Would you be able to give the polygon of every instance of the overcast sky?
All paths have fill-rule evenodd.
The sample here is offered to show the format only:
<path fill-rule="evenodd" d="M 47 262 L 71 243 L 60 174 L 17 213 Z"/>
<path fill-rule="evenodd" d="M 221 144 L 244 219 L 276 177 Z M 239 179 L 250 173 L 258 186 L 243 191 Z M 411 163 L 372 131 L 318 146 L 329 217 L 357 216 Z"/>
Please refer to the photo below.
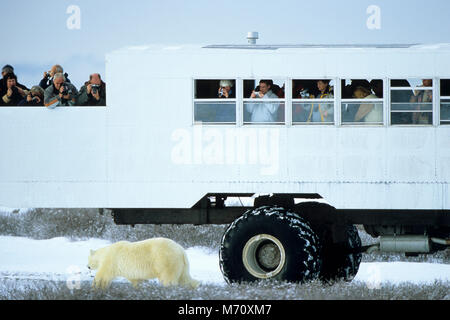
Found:
<path fill-rule="evenodd" d="M 318 43 L 433 43 L 450 42 L 450 0 L 340 0 L 303 1 L 299 0 L 279 0 L 275 1 L 233 0 L 224 1 L 200 0 L 134 0 L 122 1 L 100 0 L 25 0 L 19 1 L 1 0 L 2 16 L 0 23 L 3 37 L 0 58 L 1 67 L 8 63 L 14 66 L 20 82 L 30 86 L 38 83 L 43 73 L 56 63 L 62 64 L 72 81 L 78 88 L 87 80 L 90 73 L 99 72 L 103 75 L 105 71 L 104 54 L 120 47 L 158 43 L 171 44 L 245 44 L 247 31 L 259 31 L 260 37 L 259 44 Z M 367 8 L 373 4 L 380 8 L 380 29 L 368 29 L 367 22 L 373 14 L 367 14 Z M 79 20 L 73 20 L 75 11 L 67 13 L 67 9 L 75 4 L 80 10 Z M 67 21 L 73 23 L 79 21 L 79 29 L 68 29 Z"/>

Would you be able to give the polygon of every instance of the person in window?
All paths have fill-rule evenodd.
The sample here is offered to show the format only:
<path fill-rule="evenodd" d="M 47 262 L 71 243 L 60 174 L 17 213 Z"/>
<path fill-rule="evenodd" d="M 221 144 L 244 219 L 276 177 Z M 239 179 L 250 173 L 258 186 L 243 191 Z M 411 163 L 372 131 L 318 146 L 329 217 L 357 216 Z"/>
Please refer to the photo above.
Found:
<path fill-rule="evenodd" d="M 235 98 L 235 93 L 233 89 L 233 81 L 227 80 L 221 80 L 219 84 L 218 94 L 218 98 Z"/>
<path fill-rule="evenodd" d="M 283 99 L 285 98 L 285 86 L 284 83 L 282 87 L 278 86 L 280 85 L 272 84 L 272 92 L 277 95 L 278 98 Z"/>
<path fill-rule="evenodd" d="M 33 86 L 30 90 L 26 97 L 17 105 L 21 106 L 44 106 L 44 90 L 39 86 Z"/>
<path fill-rule="evenodd" d="M 312 80 L 293 80 L 293 99 L 307 99 L 314 98 L 314 95 L 317 94 L 316 81 Z M 293 122 L 306 122 L 308 118 L 310 111 L 310 104 L 303 104 L 299 103 L 294 105 L 293 110 Z"/>
<path fill-rule="evenodd" d="M 66 81 L 65 76 L 61 73 L 56 73 L 53 78 L 53 83 L 45 90 L 44 95 L 44 105 L 50 108 L 54 108 L 58 106 L 72 106 L 76 104 L 76 100 L 78 93 L 77 89 L 70 83 Z"/>
<path fill-rule="evenodd" d="M 383 121 L 382 116 L 382 109 L 377 107 L 372 103 L 361 103 L 355 115 L 354 122 L 363 122 L 378 123 Z M 354 90 L 353 98 L 360 99 L 377 99 L 378 97 L 371 92 L 368 88 L 359 86 Z"/>
<path fill-rule="evenodd" d="M 80 88 L 77 100 L 77 106 L 106 106 L 106 84 L 102 80 L 100 74 L 95 73 L 90 75 L 90 81 L 85 82 L 84 86 Z"/>
<path fill-rule="evenodd" d="M 311 105 L 307 122 L 332 122 L 334 117 L 333 112 L 333 104 L 317 104 L 315 103 Z M 317 80 L 317 87 L 319 92 L 316 99 L 330 99 L 334 98 L 332 88 L 329 84 L 330 80 Z M 314 96 L 311 97 L 314 98 Z"/>
<path fill-rule="evenodd" d="M 43 79 L 40 81 L 39 86 L 45 90 L 50 86 L 53 84 L 53 78 L 56 73 L 64 73 L 63 68 L 62 66 L 55 64 L 50 70 L 50 71 L 44 73 Z M 68 75 L 66 72 L 64 75 L 65 79 L 65 82 L 71 83 L 70 82 L 69 78 L 68 80 Z"/>
<path fill-rule="evenodd" d="M 28 89 L 22 85 L 17 82 L 17 76 L 13 73 L 9 73 L 4 76 L 5 86 L 3 89 L 2 96 L 0 101 L 0 105 L 5 106 L 17 106 L 22 99 L 28 94 Z"/>
<path fill-rule="evenodd" d="M 433 95 L 433 90 L 414 90 L 413 95 L 410 100 L 411 103 L 418 103 L 416 109 L 417 110 L 421 110 L 421 107 L 423 107 L 422 103 L 426 103 L 428 104 L 432 103 Z M 432 119 L 431 117 L 431 113 L 416 112 L 412 114 L 412 122 L 415 124 L 431 124 Z M 417 86 L 421 88 L 428 87 L 432 87 L 432 79 L 422 79 L 422 85 Z"/>
<path fill-rule="evenodd" d="M 215 105 L 214 122 L 235 122 L 235 110 L 232 111 L 229 104 L 218 104 L 220 105 Z M 225 99 L 235 99 L 234 82 L 230 80 L 221 80 L 219 83 L 218 98 Z"/>
<path fill-rule="evenodd" d="M 277 114 L 279 107 L 279 103 L 270 102 L 260 103 L 246 103 L 246 110 L 251 116 L 250 122 L 275 122 L 277 119 Z M 250 98 L 253 99 L 263 100 L 272 99 L 279 99 L 277 95 L 272 92 L 271 88 L 273 84 L 272 80 L 260 80 L 259 85 L 251 94 Z"/>

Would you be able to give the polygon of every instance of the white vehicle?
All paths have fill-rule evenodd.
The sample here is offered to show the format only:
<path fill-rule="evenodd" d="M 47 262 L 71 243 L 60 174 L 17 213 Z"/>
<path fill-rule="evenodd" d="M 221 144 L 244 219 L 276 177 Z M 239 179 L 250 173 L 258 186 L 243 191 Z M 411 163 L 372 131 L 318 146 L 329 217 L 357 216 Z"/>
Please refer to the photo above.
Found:
<path fill-rule="evenodd" d="M 450 231 L 450 44 L 426 45 L 371 45 L 356 46 L 250 45 L 177 46 L 146 46 L 121 49 L 106 56 L 107 107 L 62 107 L 53 109 L 17 107 L 0 108 L 0 205 L 10 207 L 73 208 L 110 208 L 117 224 L 163 223 L 218 224 L 232 223 L 223 236 L 220 254 L 222 271 L 228 282 L 268 278 L 301 281 L 313 278 L 351 280 L 357 272 L 363 250 L 374 249 L 412 254 L 433 252 L 448 247 Z M 380 236 L 380 244 L 363 249 L 354 224 L 361 224 L 374 237 Z"/>

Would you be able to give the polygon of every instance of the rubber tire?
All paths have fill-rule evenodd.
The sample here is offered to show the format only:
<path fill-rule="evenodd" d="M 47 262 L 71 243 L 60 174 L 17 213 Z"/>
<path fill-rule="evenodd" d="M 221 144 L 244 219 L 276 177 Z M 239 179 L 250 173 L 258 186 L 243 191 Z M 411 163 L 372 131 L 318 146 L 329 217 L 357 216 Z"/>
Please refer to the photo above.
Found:
<path fill-rule="evenodd" d="M 320 262 L 319 239 L 307 222 L 296 214 L 288 211 L 281 207 L 265 206 L 253 210 L 249 210 L 231 224 L 225 232 L 222 238 L 219 257 L 221 271 L 227 283 L 240 282 L 251 282 L 261 280 L 248 272 L 244 265 L 242 257 L 244 247 L 248 240 L 259 234 L 268 234 L 278 239 L 284 247 L 286 258 L 285 263 L 281 271 L 270 279 L 293 282 L 302 282 L 318 278 L 320 270 Z"/>
<path fill-rule="evenodd" d="M 321 279 L 326 282 L 331 282 L 343 280 L 348 282 L 352 281 L 358 272 L 362 257 L 362 253 L 345 253 L 342 251 L 360 248 L 362 244 L 357 230 L 355 226 L 351 225 L 346 227 L 347 237 L 347 242 L 342 246 L 335 246 L 322 243 L 322 268 L 320 274 Z"/>

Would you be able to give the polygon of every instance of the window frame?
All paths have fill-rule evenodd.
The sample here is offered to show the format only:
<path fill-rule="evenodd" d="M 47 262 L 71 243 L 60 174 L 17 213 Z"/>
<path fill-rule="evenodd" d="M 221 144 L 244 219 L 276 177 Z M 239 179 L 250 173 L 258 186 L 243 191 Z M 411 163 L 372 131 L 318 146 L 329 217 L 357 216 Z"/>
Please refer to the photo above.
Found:
<path fill-rule="evenodd" d="M 415 127 L 446 126 L 450 125 L 450 120 L 441 120 L 441 105 L 443 100 L 450 100 L 450 96 L 441 96 L 440 88 L 441 80 L 450 80 L 450 77 L 411 77 L 406 79 L 432 79 L 434 84 L 430 87 L 391 87 L 391 81 L 399 79 L 386 77 L 382 78 L 383 84 L 383 98 L 374 99 L 342 99 L 341 84 L 341 80 L 351 79 L 351 77 L 342 78 L 334 77 L 323 78 L 334 81 L 334 99 L 298 99 L 292 97 L 293 80 L 316 80 L 317 77 L 247 77 L 203 77 L 197 76 L 191 78 L 192 105 L 191 109 L 192 115 L 192 125 L 225 126 L 241 127 L 246 126 L 278 126 L 295 127 L 308 125 L 330 127 L 349 127 L 353 126 L 364 127 Z M 253 123 L 244 121 L 245 103 L 253 101 L 253 99 L 243 97 L 245 80 L 257 80 L 263 78 L 271 79 L 277 81 L 284 81 L 285 89 L 285 97 L 277 99 L 268 99 L 267 102 L 275 102 L 284 103 L 284 122 Z M 396 113 L 406 112 L 411 113 L 418 112 L 413 110 L 403 111 L 392 111 L 392 102 L 391 95 L 393 91 L 400 91 L 403 90 L 418 90 L 422 91 L 431 90 L 433 99 L 431 110 L 422 112 L 432 114 L 432 123 L 428 124 L 392 124 L 392 112 Z M 333 102 L 334 106 L 334 121 L 325 123 L 305 122 L 295 122 L 293 118 L 293 107 L 295 103 L 303 102 L 305 103 L 319 101 L 329 103 Z M 342 108 L 344 103 L 360 103 L 363 102 L 383 103 L 383 123 L 368 123 L 356 122 L 352 123 L 342 121 Z M 235 103 L 235 110 L 236 118 L 234 122 L 209 122 L 195 121 L 195 108 L 196 102 L 222 102 Z M 221 79 L 235 80 L 235 87 L 236 97 L 231 99 L 212 98 L 202 99 L 196 98 L 196 80 L 219 80 Z M 448 122 L 444 125 L 442 121 Z"/>
<path fill-rule="evenodd" d="M 387 87 L 387 83 L 391 83 L 389 78 L 372 78 L 375 80 L 383 80 L 383 98 L 371 99 L 353 99 L 349 98 L 343 99 L 342 96 L 342 91 L 341 80 L 363 80 L 356 77 L 351 78 L 349 77 L 346 78 L 339 78 L 339 103 L 337 107 L 340 119 L 339 126 L 344 127 L 354 126 L 373 127 L 384 127 L 387 125 L 386 118 L 386 106 L 389 105 L 386 91 Z M 376 123 L 354 122 L 344 122 L 342 119 L 342 109 L 344 103 L 362 103 L 367 102 L 382 103 L 382 121 Z"/>
<path fill-rule="evenodd" d="M 405 80 L 412 79 L 432 79 L 433 83 L 431 87 L 411 87 L 413 86 L 405 87 L 391 87 L 391 80 L 404 80 L 397 78 L 388 78 L 388 83 L 387 85 L 389 89 L 388 93 L 389 105 L 388 103 L 389 114 L 387 126 L 392 127 L 430 127 L 436 125 L 436 103 L 438 96 L 439 92 L 436 91 L 438 78 L 432 77 L 423 76 L 421 77 L 413 77 L 405 78 Z M 410 90 L 413 92 L 417 90 L 424 91 L 431 90 L 432 94 L 433 100 L 431 104 L 431 111 L 419 111 L 422 113 L 431 113 L 431 119 L 432 119 L 430 124 L 416 124 L 412 123 L 402 124 L 392 124 L 392 113 L 416 113 L 418 112 L 413 110 L 399 111 L 392 111 L 392 91 L 404 91 L 406 90 Z M 406 102 L 403 104 L 409 104 L 412 102 Z"/>
<path fill-rule="evenodd" d="M 448 101 L 450 105 L 450 96 L 441 96 L 441 80 L 449 80 L 450 82 L 450 75 L 449 77 L 445 77 L 439 78 L 439 80 L 437 84 L 438 85 L 437 92 L 438 96 L 437 103 L 437 110 L 438 110 L 437 114 L 436 125 L 439 126 L 450 126 L 450 119 L 448 120 L 442 120 L 441 115 L 441 107 L 443 100 L 448 100 Z M 442 123 L 442 121 L 444 121 L 447 123 Z"/>
<path fill-rule="evenodd" d="M 238 98 L 237 94 L 238 94 L 237 86 L 238 80 L 237 78 L 229 77 L 217 78 L 219 77 L 210 78 L 212 77 L 192 77 L 191 80 L 192 105 L 191 109 L 192 117 L 191 122 L 192 120 L 192 125 L 197 126 L 202 125 L 215 126 L 213 125 L 222 126 L 236 126 L 238 123 Z M 197 102 L 212 102 L 235 103 L 235 117 L 236 117 L 234 122 L 211 122 L 195 121 L 195 107 Z M 196 81 L 199 80 L 223 80 L 221 79 L 234 80 L 235 82 L 236 98 L 222 99 L 224 98 L 196 98 Z"/>
<path fill-rule="evenodd" d="M 340 98 L 340 92 L 338 97 L 337 93 L 337 89 L 340 88 L 340 79 L 335 77 L 325 77 L 321 78 L 313 77 L 295 77 L 289 79 L 289 92 L 286 86 L 286 92 L 288 92 L 290 97 L 290 105 L 285 108 L 290 110 L 290 116 L 291 126 L 322 126 L 326 127 L 339 126 L 339 118 L 341 118 L 337 116 L 336 108 L 337 102 Z M 333 102 L 333 110 L 334 114 L 333 122 L 295 122 L 293 118 L 293 110 L 294 104 L 302 102 L 306 103 L 311 102 L 316 102 L 319 101 L 325 103 L 329 103 Z M 333 98 L 329 99 L 322 99 L 318 98 L 310 99 L 293 98 L 292 95 L 293 86 L 293 82 L 298 80 L 329 80 L 334 82 L 333 91 Z"/>
<path fill-rule="evenodd" d="M 287 82 L 289 78 L 285 77 L 276 77 L 278 76 L 270 77 L 266 77 L 263 76 L 259 77 L 248 77 L 240 78 L 240 88 L 241 88 L 238 98 L 239 103 L 240 107 L 240 111 L 239 118 L 241 122 L 240 126 L 248 127 L 251 126 L 288 126 L 287 113 L 288 95 L 287 91 L 288 89 Z M 249 80 L 260 80 L 263 79 L 270 79 L 274 82 L 280 80 L 284 81 L 285 91 L 285 97 L 276 99 L 267 99 L 263 101 L 268 103 L 273 102 L 284 103 L 284 122 L 248 122 L 244 121 L 245 109 L 245 103 L 251 102 L 255 102 L 255 100 L 251 98 L 244 98 L 244 81 Z"/>

